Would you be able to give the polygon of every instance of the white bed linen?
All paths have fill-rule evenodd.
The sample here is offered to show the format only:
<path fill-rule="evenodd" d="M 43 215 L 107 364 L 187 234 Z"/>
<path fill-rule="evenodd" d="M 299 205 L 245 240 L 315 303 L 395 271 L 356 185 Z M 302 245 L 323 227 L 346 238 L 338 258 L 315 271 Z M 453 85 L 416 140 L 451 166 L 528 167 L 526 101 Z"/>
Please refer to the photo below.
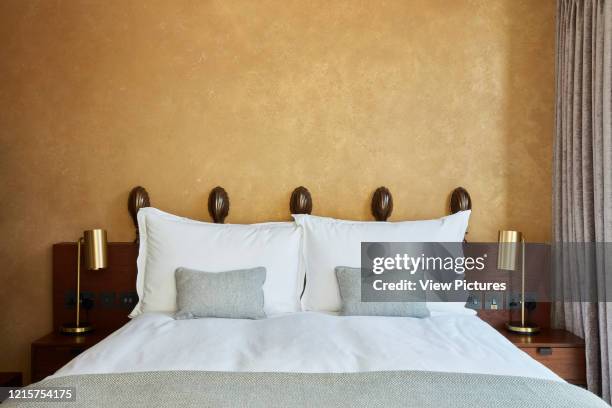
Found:
<path fill-rule="evenodd" d="M 62 376 L 76 374 L 179 370 L 263 372 L 349 372 L 407 370 L 421 370 L 509 375 L 542 378 L 562 381 L 557 375 L 521 351 L 490 326 L 475 316 L 444 314 L 422 319 L 397 317 L 337 316 L 314 312 L 298 312 L 260 320 L 218 319 L 176 320 L 166 314 L 146 313 L 137 317 L 107 338 L 77 357 L 53 375 Z"/>

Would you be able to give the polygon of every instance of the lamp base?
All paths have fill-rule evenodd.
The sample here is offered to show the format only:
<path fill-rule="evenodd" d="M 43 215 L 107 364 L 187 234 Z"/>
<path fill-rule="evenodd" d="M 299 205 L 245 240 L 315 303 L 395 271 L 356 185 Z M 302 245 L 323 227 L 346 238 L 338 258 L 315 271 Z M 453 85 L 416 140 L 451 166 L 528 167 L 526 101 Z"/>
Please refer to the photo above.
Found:
<path fill-rule="evenodd" d="M 534 324 L 526 322 L 523 324 L 519 321 L 512 322 L 506 323 L 506 328 L 510 331 L 523 334 L 534 334 L 540 332 L 540 327 Z"/>
<path fill-rule="evenodd" d="M 75 335 L 79 335 L 89 333 L 94 330 L 94 326 L 86 322 L 83 322 L 78 325 L 72 324 L 65 324 L 61 326 L 60 331 L 62 334 Z"/>

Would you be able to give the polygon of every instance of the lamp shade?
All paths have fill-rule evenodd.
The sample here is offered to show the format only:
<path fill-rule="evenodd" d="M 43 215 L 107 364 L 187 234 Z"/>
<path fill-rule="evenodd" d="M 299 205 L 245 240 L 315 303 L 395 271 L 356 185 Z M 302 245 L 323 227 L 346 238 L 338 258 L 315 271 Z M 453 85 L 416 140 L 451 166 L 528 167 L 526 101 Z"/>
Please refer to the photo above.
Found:
<path fill-rule="evenodd" d="M 497 265 L 498 269 L 514 271 L 517 269 L 517 263 L 518 245 L 522 239 L 522 232 L 516 231 L 500 230 L 498 237 L 498 254 Z"/>
<path fill-rule="evenodd" d="M 99 229 L 90 230 L 84 231 L 85 259 L 85 265 L 87 269 L 92 270 L 104 269 L 108 266 L 107 255 L 107 235 L 106 230 Z"/>

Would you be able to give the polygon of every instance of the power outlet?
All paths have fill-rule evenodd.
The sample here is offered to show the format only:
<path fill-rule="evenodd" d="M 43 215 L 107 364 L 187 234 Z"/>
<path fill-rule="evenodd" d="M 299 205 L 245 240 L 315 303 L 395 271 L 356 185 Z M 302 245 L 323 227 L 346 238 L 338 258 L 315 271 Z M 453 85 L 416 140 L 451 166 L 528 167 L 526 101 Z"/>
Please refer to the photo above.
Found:
<path fill-rule="evenodd" d="M 116 303 L 116 297 L 117 297 L 115 292 L 101 292 L 99 296 L 100 302 L 101 307 L 106 308 L 111 308 L 115 307 Z"/>
<path fill-rule="evenodd" d="M 478 310 L 482 309 L 482 297 L 480 293 L 471 293 L 468 295 L 468 299 L 466 303 L 466 307 L 471 309 Z"/>
<path fill-rule="evenodd" d="M 95 297 L 94 292 L 84 291 L 80 293 L 81 307 L 86 308 L 90 309 L 95 305 L 94 298 Z M 76 305 L 76 291 L 72 290 L 66 292 L 64 296 L 64 304 L 66 308 L 71 309 L 75 309 Z"/>
<path fill-rule="evenodd" d="M 138 301 L 138 296 L 136 292 L 122 292 L 119 299 L 120 307 L 126 309 L 133 309 L 136 305 Z"/>
<path fill-rule="evenodd" d="M 87 310 L 91 309 L 94 307 L 95 303 L 95 294 L 92 292 L 87 291 L 83 291 L 80 295 L 81 301 L 81 308 Z"/>
<path fill-rule="evenodd" d="M 526 292 L 525 295 L 525 306 L 528 311 L 532 311 L 536 309 L 537 305 L 537 293 L 530 292 Z"/>
<path fill-rule="evenodd" d="M 76 297 L 74 289 L 69 291 L 64 294 L 64 304 L 67 309 L 75 309 L 76 305 L 76 300 L 75 302 Z"/>
<path fill-rule="evenodd" d="M 484 308 L 488 310 L 504 310 L 503 294 L 500 292 L 485 292 L 485 299 Z"/>
<path fill-rule="evenodd" d="M 521 297 L 520 293 L 507 293 L 506 301 L 506 305 L 507 309 L 512 310 L 516 310 L 520 309 L 521 305 L 520 301 Z"/>

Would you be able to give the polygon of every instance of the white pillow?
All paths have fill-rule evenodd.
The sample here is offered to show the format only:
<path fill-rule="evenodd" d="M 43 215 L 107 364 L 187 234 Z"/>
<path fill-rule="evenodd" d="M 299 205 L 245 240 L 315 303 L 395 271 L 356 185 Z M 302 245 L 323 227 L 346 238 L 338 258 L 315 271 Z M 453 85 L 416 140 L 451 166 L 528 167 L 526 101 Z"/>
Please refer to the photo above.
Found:
<path fill-rule="evenodd" d="M 341 309 L 341 299 L 334 269 L 338 266 L 360 267 L 361 259 L 361 242 L 463 242 L 471 211 L 463 211 L 449 216 L 434 220 L 394 222 L 369 222 L 347 221 L 301 214 L 293 216 L 297 224 L 304 228 L 304 239 L 303 250 L 306 273 L 306 287 L 302 299 L 303 310 L 335 312 Z M 461 313 L 474 314 L 460 302 L 427 302 L 427 307 L 432 311 L 447 312 L 451 310 Z"/>
<path fill-rule="evenodd" d="M 303 285 L 304 274 L 300 259 L 302 231 L 295 223 L 283 222 L 247 225 L 206 223 L 175 216 L 153 208 L 143 208 L 138 213 L 138 221 L 140 237 L 140 246 L 138 260 L 137 290 L 139 301 L 130 317 L 146 312 L 177 312 L 176 295 L 175 271 L 178 267 L 215 272 L 219 272 L 258 267 L 262 266 L 266 268 L 266 280 L 263 286 L 264 296 L 264 309 L 267 315 L 298 311 L 301 309 L 299 301 Z"/>

